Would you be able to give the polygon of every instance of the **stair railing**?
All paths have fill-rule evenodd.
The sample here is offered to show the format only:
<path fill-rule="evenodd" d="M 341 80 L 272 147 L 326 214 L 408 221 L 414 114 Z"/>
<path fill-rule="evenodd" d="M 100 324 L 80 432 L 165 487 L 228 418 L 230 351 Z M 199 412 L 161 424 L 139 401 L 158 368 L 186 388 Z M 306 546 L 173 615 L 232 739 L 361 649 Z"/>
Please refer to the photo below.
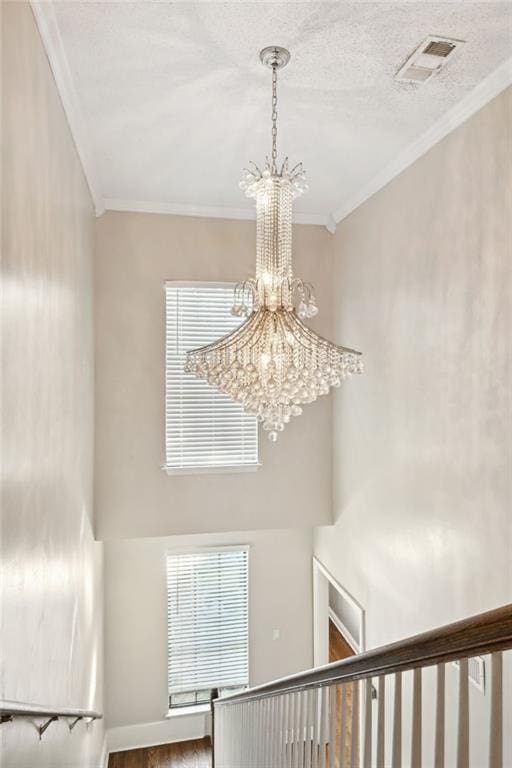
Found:
<path fill-rule="evenodd" d="M 44 706 L 8 701 L 0 701 L 0 724 L 8 723 L 13 721 L 18 718 L 25 718 L 36 721 L 42 720 L 36 726 L 40 739 L 51 724 L 59 720 L 66 720 L 71 734 L 78 722 L 85 721 L 87 724 L 103 717 L 101 713 L 95 711 L 89 710 L 66 708 L 53 708 Z"/>
<path fill-rule="evenodd" d="M 428 765 L 443 768 L 476 768 L 471 758 L 470 729 L 469 659 L 490 654 L 488 721 L 480 725 L 487 730 L 488 745 L 486 763 L 489 768 L 503 768 L 503 652 L 512 649 L 512 604 L 344 660 L 249 689 L 241 693 L 214 700 L 214 768 L 380 768 L 421 768 L 425 747 L 430 747 Z M 449 703 L 446 666 L 450 662 L 458 662 L 455 747 L 453 756 L 446 756 L 447 726 L 454 719 L 446 716 Z M 435 668 L 435 686 L 432 729 L 432 744 L 426 744 L 424 721 L 429 713 L 422 707 L 423 671 L 428 667 Z"/>

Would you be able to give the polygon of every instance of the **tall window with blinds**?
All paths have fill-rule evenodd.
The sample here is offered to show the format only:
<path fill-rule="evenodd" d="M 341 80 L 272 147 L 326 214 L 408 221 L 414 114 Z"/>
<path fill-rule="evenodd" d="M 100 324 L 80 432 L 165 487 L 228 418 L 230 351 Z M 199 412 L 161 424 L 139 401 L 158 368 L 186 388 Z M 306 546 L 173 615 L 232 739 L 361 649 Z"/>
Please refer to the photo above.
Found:
<path fill-rule="evenodd" d="M 167 282 L 165 286 L 166 308 L 166 400 L 165 418 L 166 458 L 165 469 L 171 472 L 188 472 L 221 469 L 254 468 L 258 466 L 258 434 L 256 417 L 244 413 L 242 406 L 204 381 L 184 371 L 187 351 L 203 346 L 235 330 L 242 321 L 230 313 L 233 299 L 233 284 L 219 283 L 184 283 Z"/>
<path fill-rule="evenodd" d="M 224 548 L 217 550 L 207 549 L 199 552 L 167 554 L 168 628 L 168 685 L 170 709 L 198 705 L 209 701 L 212 689 L 219 689 L 220 693 L 245 688 L 248 684 L 248 548 Z"/>

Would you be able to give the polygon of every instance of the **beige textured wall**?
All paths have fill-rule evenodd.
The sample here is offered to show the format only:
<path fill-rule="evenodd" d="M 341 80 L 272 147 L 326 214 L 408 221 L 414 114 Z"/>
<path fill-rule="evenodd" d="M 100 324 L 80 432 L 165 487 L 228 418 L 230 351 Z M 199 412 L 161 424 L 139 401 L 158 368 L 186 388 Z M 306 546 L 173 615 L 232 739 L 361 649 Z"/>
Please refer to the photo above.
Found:
<path fill-rule="evenodd" d="M 2 495 L 1 550 L 2 558 L 1 699 L 40 705 L 102 709 L 102 546 L 94 542 L 92 529 L 93 401 L 92 253 L 94 244 L 93 214 L 90 197 L 29 4 L 21 2 L 2 3 L 3 166 L 2 313 L 3 330 L 2 369 Z M 103 745 L 103 723 L 76 726 L 71 736 L 65 720 L 51 725 L 41 741 L 30 720 L 1 725 L 0 738 L 2 768 L 89 768 L 100 765 Z"/>
<path fill-rule="evenodd" d="M 167 711 L 167 636 L 165 555 L 170 548 L 249 544 L 249 607 L 249 656 L 251 684 L 257 684 L 308 668 L 312 665 L 312 634 L 310 630 L 312 618 L 311 567 L 312 540 L 311 530 L 288 530 L 259 531 L 197 536 L 183 536 L 106 542 L 105 549 L 106 604 L 110 607 L 106 617 L 106 707 L 109 730 L 109 745 L 124 749 L 135 742 L 149 743 L 156 732 L 162 741 L 204 735 L 205 718 L 175 718 L 165 721 L 163 716 Z M 153 725 L 128 730 L 122 726 L 149 724 Z M 273 640 L 273 629 L 280 629 L 280 640 Z M 184 732 L 184 720 L 188 730 Z"/>
<path fill-rule="evenodd" d="M 512 95 L 510 88 L 449 136 L 345 220 L 336 232 L 336 338 L 364 351 L 367 371 L 354 386 L 336 393 L 334 412 L 334 526 L 317 530 L 315 552 L 331 572 L 367 609 L 367 646 L 372 647 L 512 601 L 511 327 L 512 273 L 511 107 Z M 479 740 L 470 765 L 484 765 L 486 719 L 478 721 Z M 485 698 L 472 689 L 471 707 L 475 718 L 484 706 Z M 508 728 L 506 765 L 512 764 L 511 734 Z M 509 696 L 505 722 L 512 723 L 512 703 Z M 447 676 L 457 677 L 451 666 Z"/>
<path fill-rule="evenodd" d="M 188 533 L 312 526 L 329 522 L 331 509 L 331 399 L 326 397 L 304 409 L 304 415 L 292 421 L 276 444 L 270 444 L 263 432 L 260 436 L 262 468 L 252 473 L 167 476 L 161 469 L 164 459 L 164 304 L 163 283 L 166 279 L 187 280 L 241 280 L 255 271 L 255 226 L 254 222 L 109 212 L 97 220 L 96 289 L 96 507 L 99 538 L 151 536 Z M 331 333 L 330 295 L 332 238 L 323 227 L 296 226 L 294 230 L 295 273 L 314 282 L 320 309 L 316 328 Z"/>

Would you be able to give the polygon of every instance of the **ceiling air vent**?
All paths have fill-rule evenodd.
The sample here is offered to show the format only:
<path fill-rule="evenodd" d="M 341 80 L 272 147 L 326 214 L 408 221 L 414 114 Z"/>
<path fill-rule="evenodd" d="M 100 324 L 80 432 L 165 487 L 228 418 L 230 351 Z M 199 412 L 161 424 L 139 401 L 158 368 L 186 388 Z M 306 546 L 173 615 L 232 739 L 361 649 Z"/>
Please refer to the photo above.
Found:
<path fill-rule="evenodd" d="M 427 81 L 444 67 L 448 60 L 452 58 L 455 52 L 464 44 L 464 40 L 458 40 L 435 36 L 428 36 L 417 48 L 398 71 L 395 76 L 395 80 L 402 82 L 422 83 Z"/>

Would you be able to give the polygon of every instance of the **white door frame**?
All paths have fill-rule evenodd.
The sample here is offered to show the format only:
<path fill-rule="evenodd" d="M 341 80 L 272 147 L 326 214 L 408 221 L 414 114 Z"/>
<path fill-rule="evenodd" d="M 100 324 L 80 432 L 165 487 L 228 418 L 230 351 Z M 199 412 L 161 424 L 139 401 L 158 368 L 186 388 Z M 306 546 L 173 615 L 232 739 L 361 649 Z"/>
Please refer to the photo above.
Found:
<path fill-rule="evenodd" d="M 347 641 L 356 653 L 361 653 L 366 649 L 365 626 L 365 611 L 363 607 L 333 576 L 317 557 L 313 556 L 313 643 L 314 667 L 321 666 L 329 663 L 328 619 L 332 618 L 329 608 L 329 584 L 331 584 L 354 609 L 359 617 L 359 643 L 355 640 L 345 626 L 341 624 L 337 616 L 334 621 Z"/>

